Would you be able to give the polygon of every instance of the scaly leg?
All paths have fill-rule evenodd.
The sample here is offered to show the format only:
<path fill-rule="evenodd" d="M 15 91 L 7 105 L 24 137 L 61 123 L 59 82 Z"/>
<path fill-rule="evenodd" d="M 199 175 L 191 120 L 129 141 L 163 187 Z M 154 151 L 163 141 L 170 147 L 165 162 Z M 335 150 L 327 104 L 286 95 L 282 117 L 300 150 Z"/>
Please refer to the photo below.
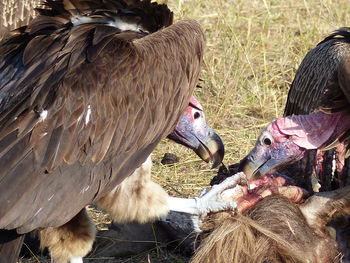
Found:
<path fill-rule="evenodd" d="M 224 210 L 236 210 L 237 206 L 236 202 L 232 201 L 224 201 L 221 196 L 222 192 L 239 184 L 245 181 L 245 175 L 242 173 L 238 173 L 226 179 L 222 183 L 213 186 L 210 190 L 203 195 L 197 198 L 188 199 L 182 198 L 169 197 L 169 207 L 171 211 L 181 212 L 196 215 L 204 215 L 211 212 L 216 212 Z"/>

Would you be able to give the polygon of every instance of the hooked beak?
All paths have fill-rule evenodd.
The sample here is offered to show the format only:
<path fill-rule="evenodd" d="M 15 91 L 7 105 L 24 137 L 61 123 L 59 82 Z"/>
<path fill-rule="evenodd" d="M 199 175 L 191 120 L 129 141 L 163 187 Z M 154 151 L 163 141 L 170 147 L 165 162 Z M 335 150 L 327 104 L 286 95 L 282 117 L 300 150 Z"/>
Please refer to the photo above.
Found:
<path fill-rule="evenodd" d="M 174 130 L 168 137 L 168 138 L 193 150 L 200 158 L 206 162 L 212 162 L 212 168 L 217 167 L 222 161 L 224 157 L 224 145 L 221 139 L 206 122 L 205 113 L 204 115 L 203 109 L 198 100 L 192 95 L 189 104 L 186 108 Z"/>
<path fill-rule="evenodd" d="M 255 146 L 245 158 L 241 165 L 241 169 L 249 179 L 255 179 L 266 174 L 270 174 L 275 172 L 279 169 L 284 167 L 303 158 L 304 154 L 307 149 L 295 142 L 295 138 L 300 138 L 297 136 L 292 136 L 282 133 L 277 126 L 276 122 L 272 122 L 268 127 L 263 130 L 258 139 Z"/>
<path fill-rule="evenodd" d="M 243 172 L 249 180 L 253 180 L 258 178 L 263 175 L 265 170 L 267 170 L 267 168 L 265 165 L 267 164 L 268 160 L 263 159 L 256 161 L 254 161 L 254 157 L 253 156 L 249 154 L 249 155 L 245 157 L 243 161 L 241 163 L 240 170 L 243 171 Z"/>
<path fill-rule="evenodd" d="M 211 127 L 207 126 L 206 125 L 204 133 L 193 133 L 193 131 L 187 131 L 183 132 L 176 130 L 169 135 L 168 138 L 191 149 L 204 161 L 208 163 L 211 162 L 212 164 L 212 168 L 214 168 L 221 164 L 224 157 L 225 150 L 224 149 L 224 145 L 219 135 L 214 132 Z"/>
<path fill-rule="evenodd" d="M 209 136 L 208 136 L 204 138 L 197 138 L 199 142 L 197 149 L 193 149 L 196 154 L 204 161 L 208 163 L 210 162 L 212 163 L 212 167 L 210 168 L 214 168 L 221 164 L 224 157 L 224 145 L 220 137 L 209 127 L 211 131 Z"/>
<path fill-rule="evenodd" d="M 240 166 L 240 170 L 243 171 L 249 180 L 258 178 L 264 175 L 269 174 L 275 172 L 279 169 L 288 165 L 302 158 L 305 152 L 305 150 L 294 145 L 295 151 L 294 151 L 295 155 L 288 155 L 288 151 L 286 151 L 282 145 L 280 148 L 275 151 L 262 151 L 259 146 L 254 148 L 242 161 Z"/>
<path fill-rule="evenodd" d="M 259 151 L 255 148 L 241 161 L 239 170 L 243 172 L 249 180 L 254 180 L 268 173 L 270 173 L 280 166 L 281 160 L 273 158 L 269 152 L 264 152 L 263 154 L 259 154 L 260 151 Z"/>

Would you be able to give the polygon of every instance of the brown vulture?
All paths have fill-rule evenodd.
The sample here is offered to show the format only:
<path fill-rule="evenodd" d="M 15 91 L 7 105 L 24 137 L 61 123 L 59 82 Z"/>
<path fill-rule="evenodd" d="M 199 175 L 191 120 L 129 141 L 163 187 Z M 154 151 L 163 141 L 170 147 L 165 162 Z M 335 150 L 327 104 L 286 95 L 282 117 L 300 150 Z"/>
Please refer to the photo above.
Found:
<path fill-rule="evenodd" d="M 350 94 L 349 78 L 350 70 L 350 28 L 340 28 L 327 37 L 306 55 L 297 71 L 289 92 L 284 114 L 286 117 L 275 120 L 262 132 L 254 148 L 242 162 L 244 172 L 250 177 L 281 171 L 293 177 L 296 183 L 310 190 L 320 191 L 328 191 L 349 185 L 350 166 L 349 153 L 350 116 L 349 112 Z M 343 255 L 343 260 L 350 260 L 349 239 L 350 221 L 348 216 L 342 218 L 333 224 L 336 234 L 339 249 Z M 348 214 L 349 204 L 342 208 L 344 214 Z M 317 219 L 321 220 L 319 214 Z M 313 180 L 315 175 L 317 180 Z"/>
<path fill-rule="evenodd" d="M 42 8 L 38 9 L 39 15 L 26 25 L 12 32 L 0 44 L 0 196 L 0 254 L 1 262 L 15 262 L 24 233 L 43 228 L 42 234 L 44 246 L 54 240 L 53 246 L 60 245 L 64 232 L 73 233 L 78 241 L 86 241 L 90 248 L 92 231 L 83 207 L 93 202 L 116 201 L 115 194 L 122 192 L 123 180 L 134 173 L 130 180 L 134 193 L 142 195 L 142 180 L 137 180 L 137 175 L 150 169 L 149 155 L 161 139 L 167 136 L 195 150 L 204 159 L 213 161 L 216 166 L 222 160 L 223 148 L 221 141 L 202 121 L 199 126 L 195 122 L 201 115 L 201 108 L 191 96 L 197 81 L 203 54 L 204 36 L 198 23 L 191 20 L 182 21 L 172 25 L 172 14 L 166 6 L 139 0 L 85 0 L 48 0 Z M 217 198 L 221 187 L 198 199 L 183 199 L 169 198 L 164 194 L 163 209 L 154 209 L 148 219 L 164 214 L 169 208 L 178 211 L 199 213 L 235 207 L 234 202 L 220 202 Z M 68 258 L 56 259 L 60 262 L 82 262 L 81 257 L 88 253 L 85 248 L 76 255 L 71 247 L 60 248 Z M 159 189 L 142 202 L 147 206 L 163 190 Z M 121 220 L 148 220 L 130 216 Z M 227 188 L 231 182 L 226 182 L 221 188 Z"/>
<path fill-rule="evenodd" d="M 343 160 L 348 154 L 348 143 L 350 132 L 350 38 L 350 28 L 341 28 L 326 38 L 307 54 L 300 66 L 293 81 L 289 92 L 284 115 L 291 115 L 272 121 L 262 132 L 258 139 L 254 148 L 247 156 L 243 162 L 242 167 L 247 176 L 261 175 L 275 171 L 301 159 L 305 154 L 313 150 L 323 151 L 337 147 L 337 154 L 332 157 L 331 166 L 336 161 L 338 170 L 342 169 Z"/>

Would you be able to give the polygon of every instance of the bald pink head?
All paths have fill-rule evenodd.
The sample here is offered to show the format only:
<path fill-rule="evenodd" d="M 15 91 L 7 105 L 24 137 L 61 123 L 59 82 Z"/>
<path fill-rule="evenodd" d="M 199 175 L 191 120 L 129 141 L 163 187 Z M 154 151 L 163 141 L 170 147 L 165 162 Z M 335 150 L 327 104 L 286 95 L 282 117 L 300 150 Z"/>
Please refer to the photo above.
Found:
<path fill-rule="evenodd" d="M 247 176 L 262 175 L 273 171 L 288 164 L 301 159 L 306 151 L 312 149 L 321 149 L 330 145 L 336 140 L 342 137 L 350 126 L 350 116 L 346 113 L 340 113 L 328 114 L 320 111 L 307 115 L 296 115 L 280 118 L 273 121 L 263 131 L 259 137 L 254 148 L 245 159 L 243 166 L 243 170 Z"/>
<path fill-rule="evenodd" d="M 224 147 L 223 143 L 221 139 L 206 122 L 206 120 L 202 105 L 199 102 L 194 96 L 192 96 L 189 103 L 179 121 L 175 129 L 168 137 L 170 139 L 176 142 L 194 150 L 197 155 L 202 159 L 207 162 L 212 162 L 214 167 L 218 166 L 222 162 L 224 155 Z"/>
<path fill-rule="evenodd" d="M 295 115 L 277 119 L 271 125 L 273 130 L 277 129 L 284 137 L 289 136 L 292 141 L 299 146 L 306 149 L 317 149 L 332 142 L 343 134 L 350 126 L 350 119 L 347 113 L 341 112 L 339 113 L 329 114 L 320 111 L 307 115 Z"/>
<path fill-rule="evenodd" d="M 189 108 L 188 106 L 187 109 L 190 108 L 196 108 L 201 111 L 203 111 L 203 108 L 199 101 L 193 96 L 191 96 L 189 104 Z"/>

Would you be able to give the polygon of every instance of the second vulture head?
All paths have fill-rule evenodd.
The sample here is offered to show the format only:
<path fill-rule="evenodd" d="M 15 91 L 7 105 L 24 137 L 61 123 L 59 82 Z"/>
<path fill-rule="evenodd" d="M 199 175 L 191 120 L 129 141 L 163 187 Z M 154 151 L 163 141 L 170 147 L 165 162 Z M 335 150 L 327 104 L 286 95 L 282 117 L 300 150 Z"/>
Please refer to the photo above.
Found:
<path fill-rule="evenodd" d="M 304 154 L 307 150 L 316 149 L 328 150 L 334 147 L 340 142 L 349 140 L 350 122 L 350 114 L 346 112 L 341 112 L 329 114 L 319 111 L 308 115 L 296 115 L 280 118 L 273 121 L 263 130 L 258 139 L 255 146 L 242 162 L 240 168 L 246 175 L 249 179 L 258 177 L 268 173 L 271 173 L 287 165 L 303 158 Z"/>
<path fill-rule="evenodd" d="M 200 158 L 206 162 L 212 162 L 212 168 L 217 167 L 222 162 L 224 155 L 224 145 L 220 137 L 215 133 L 211 127 L 207 125 L 202 105 L 199 102 L 193 95 L 184 113 L 181 117 L 175 129 L 168 137 L 168 138 L 193 150 Z"/>

